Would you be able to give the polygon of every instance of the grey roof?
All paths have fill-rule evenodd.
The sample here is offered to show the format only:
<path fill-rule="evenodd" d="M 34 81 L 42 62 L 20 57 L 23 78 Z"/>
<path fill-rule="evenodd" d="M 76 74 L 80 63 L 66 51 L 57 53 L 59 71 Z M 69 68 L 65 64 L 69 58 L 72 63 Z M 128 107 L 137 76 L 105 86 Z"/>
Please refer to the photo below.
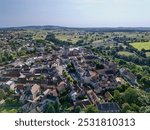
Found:
<path fill-rule="evenodd" d="M 120 108 L 118 104 L 113 102 L 109 103 L 111 102 L 107 102 L 105 103 L 101 103 L 97 105 L 98 108 L 100 112 L 107 113 L 105 112 L 109 113 L 107 112 L 113 113 L 120 112 Z"/>

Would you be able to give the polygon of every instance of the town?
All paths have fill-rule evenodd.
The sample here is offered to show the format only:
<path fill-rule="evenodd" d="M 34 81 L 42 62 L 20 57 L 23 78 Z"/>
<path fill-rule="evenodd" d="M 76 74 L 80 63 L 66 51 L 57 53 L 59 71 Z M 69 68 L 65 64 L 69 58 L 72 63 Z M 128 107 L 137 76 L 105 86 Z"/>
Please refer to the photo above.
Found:
<path fill-rule="evenodd" d="M 78 46 L 71 44 L 65 43 L 61 46 L 50 45 L 46 43 L 42 44 L 42 40 L 35 41 L 31 40 L 30 35 L 23 33 L 26 36 L 21 36 L 25 39 L 19 39 L 19 33 L 12 36 L 7 33 L 2 32 L 0 36 L 2 42 L 9 41 L 9 43 L 11 39 L 17 39 L 15 43 L 11 41 L 13 47 L 10 48 L 9 44 L 2 46 L 2 50 L 6 50 L 7 57 L 12 60 L 4 64 L 1 61 L 0 74 L 0 82 L 1 98 L 0 105 L 5 108 L 10 108 L 10 112 L 33 113 L 59 113 L 63 112 L 70 113 L 91 113 L 95 112 L 108 113 L 113 113 L 126 112 L 131 107 L 127 104 L 130 99 L 134 109 L 138 111 L 138 105 L 132 103 L 132 98 L 133 100 L 139 96 L 134 97 L 133 93 L 129 94 L 129 92 L 138 89 L 140 85 L 136 74 L 130 71 L 128 67 L 121 66 L 115 62 L 111 59 L 97 53 L 97 49 L 100 49 L 100 46 L 96 49 L 85 46 Z M 50 34 L 50 39 L 55 45 L 55 42 L 59 45 L 60 41 L 54 38 L 52 39 L 51 33 L 44 39 L 48 40 Z M 9 56 L 9 50 L 15 50 L 17 48 L 17 55 L 14 60 L 12 55 Z M 23 54 L 25 50 L 28 52 L 29 56 L 24 56 Z M 120 98 L 124 88 L 125 94 Z M 24 43 L 25 44 L 17 45 L 20 43 Z"/>

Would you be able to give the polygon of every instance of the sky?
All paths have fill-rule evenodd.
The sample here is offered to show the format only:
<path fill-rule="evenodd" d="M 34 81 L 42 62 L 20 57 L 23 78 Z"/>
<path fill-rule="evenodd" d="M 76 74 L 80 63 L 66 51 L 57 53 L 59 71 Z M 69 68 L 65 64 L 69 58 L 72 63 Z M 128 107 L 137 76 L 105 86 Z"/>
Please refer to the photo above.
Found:
<path fill-rule="evenodd" d="M 22 26 L 43 25 L 53 25 L 71 27 L 150 27 L 150 0 L 0 0 L 0 27 L 15 27 Z"/>

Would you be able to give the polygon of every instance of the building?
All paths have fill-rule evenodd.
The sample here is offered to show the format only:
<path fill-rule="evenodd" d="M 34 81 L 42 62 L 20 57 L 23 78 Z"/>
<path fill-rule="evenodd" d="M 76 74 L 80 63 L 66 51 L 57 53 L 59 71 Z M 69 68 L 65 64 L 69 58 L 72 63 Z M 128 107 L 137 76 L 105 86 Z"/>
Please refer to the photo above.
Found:
<path fill-rule="evenodd" d="M 102 113 L 119 113 L 121 109 L 120 108 L 118 104 L 114 102 L 104 102 L 106 103 L 101 103 L 97 105 L 98 110 Z"/>

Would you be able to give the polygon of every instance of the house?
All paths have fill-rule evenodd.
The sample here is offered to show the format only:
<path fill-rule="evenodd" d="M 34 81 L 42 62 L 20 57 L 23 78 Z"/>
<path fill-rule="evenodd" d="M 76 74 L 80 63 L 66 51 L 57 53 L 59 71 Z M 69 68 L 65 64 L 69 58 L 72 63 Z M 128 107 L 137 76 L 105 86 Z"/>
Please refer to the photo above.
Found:
<path fill-rule="evenodd" d="M 20 75 L 20 73 L 21 69 L 19 68 L 10 68 L 12 69 L 8 69 L 7 72 L 6 76 L 11 77 L 19 77 Z"/>
<path fill-rule="evenodd" d="M 64 59 L 68 58 L 69 50 L 69 48 L 67 47 L 63 47 L 62 50 L 62 58 L 66 58 Z"/>
<path fill-rule="evenodd" d="M 71 56 L 75 56 L 79 55 L 80 49 L 81 48 L 77 47 L 75 48 L 69 48 L 69 54 L 67 55 Z"/>
<path fill-rule="evenodd" d="M 88 65 L 85 70 L 85 74 L 84 72 L 83 77 L 84 83 L 88 83 L 86 84 L 93 83 L 91 81 L 97 78 L 98 75 L 96 71 L 94 70 L 90 70 L 90 67 Z"/>
<path fill-rule="evenodd" d="M 12 90 L 15 90 L 15 87 L 16 85 L 14 81 L 8 80 L 10 81 L 6 82 L 6 87 L 7 87 Z"/>
<path fill-rule="evenodd" d="M 37 76 L 41 75 L 42 71 L 42 68 L 35 68 L 34 72 L 35 76 Z"/>
<path fill-rule="evenodd" d="M 59 94 L 65 91 L 67 87 L 67 84 L 63 81 L 61 82 L 60 82 L 56 88 Z"/>
<path fill-rule="evenodd" d="M 27 51 L 30 52 L 32 52 L 36 49 L 34 47 L 30 46 L 31 47 L 27 47 Z"/>
<path fill-rule="evenodd" d="M 9 86 L 5 84 L 12 78 L 4 77 L 0 75 L 0 88 L 1 88 L 5 89 L 4 88 Z"/>
<path fill-rule="evenodd" d="M 31 91 L 26 91 L 22 93 L 19 100 L 21 103 L 24 103 L 28 101 L 33 99 L 33 97 Z"/>
<path fill-rule="evenodd" d="M 16 84 L 14 89 L 15 89 L 17 93 L 19 92 L 20 93 L 24 91 L 23 88 L 24 90 L 24 85 L 20 84 Z"/>
<path fill-rule="evenodd" d="M 76 102 L 76 106 L 81 106 L 79 107 L 84 109 L 88 106 L 91 105 L 91 101 L 90 103 L 89 99 L 83 99 L 82 101 L 78 101 Z"/>
<path fill-rule="evenodd" d="M 125 84 L 125 83 L 124 79 L 120 77 L 116 77 L 116 80 L 117 84 L 121 85 L 124 84 Z"/>
<path fill-rule="evenodd" d="M 105 100 L 108 101 L 112 100 L 113 98 L 114 97 L 110 94 L 111 93 L 107 91 L 104 95 L 105 96 Z"/>
<path fill-rule="evenodd" d="M 34 84 L 31 89 L 31 94 L 32 92 L 33 99 L 35 99 L 37 95 L 41 92 L 41 87 L 39 85 L 35 84 Z"/>
<path fill-rule="evenodd" d="M 58 97 L 50 95 L 46 96 L 44 100 L 41 102 L 39 104 L 37 108 L 38 111 L 40 112 L 44 112 L 47 107 L 48 104 L 51 103 L 57 103 L 55 102 L 59 103 L 59 101 Z"/>
<path fill-rule="evenodd" d="M 57 90 L 53 88 L 51 89 L 47 89 L 43 92 L 44 96 L 50 95 L 55 96 L 57 97 L 58 95 L 57 91 L 55 91 Z"/>
<path fill-rule="evenodd" d="M 90 83 L 91 76 L 90 71 L 88 66 L 87 68 L 83 76 L 84 76 L 84 82 L 88 84 L 89 83 Z"/>
<path fill-rule="evenodd" d="M 90 61 L 91 60 L 97 60 L 98 58 L 98 57 L 92 54 L 89 54 L 84 56 L 85 59 Z"/>
<path fill-rule="evenodd" d="M 70 95 L 73 102 L 75 102 L 78 95 L 77 92 L 73 91 L 71 91 Z"/>
<path fill-rule="evenodd" d="M 137 85 L 137 79 L 135 75 L 127 70 L 128 69 L 122 68 L 119 70 L 121 75 L 124 79 L 129 81 L 132 85 Z"/>
<path fill-rule="evenodd" d="M 98 110 L 102 113 L 119 113 L 121 109 L 120 108 L 118 104 L 114 102 L 107 102 L 103 103 L 99 103 L 97 106 Z"/>
<path fill-rule="evenodd" d="M 37 107 L 37 103 L 35 102 L 33 103 L 29 102 L 27 103 L 21 107 L 21 111 L 24 113 L 28 113 L 29 112 Z"/>
<path fill-rule="evenodd" d="M 0 75 L 0 82 L 3 82 L 4 83 L 10 80 L 12 78 L 8 77 L 4 77 L 3 75 Z"/>
<path fill-rule="evenodd" d="M 44 53 L 45 49 L 45 47 L 43 46 L 40 46 L 36 47 L 36 50 L 41 53 Z"/>
<path fill-rule="evenodd" d="M 50 101 L 48 102 L 55 103 L 57 102 L 58 104 L 59 100 L 57 96 L 49 95 L 48 95 L 47 94 L 46 99 Z"/>
<path fill-rule="evenodd" d="M 26 76 L 22 74 L 20 74 L 22 75 L 18 78 L 17 83 L 22 84 L 26 84 L 27 80 L 26 81 Z"/>
<path fill-rule="evenodd" d="M 92 103 L 95 104 L 99 103 L 100 101 L 99 97 L 93 92 L 95 91 L 90 90 L 88 92 L 87 90 L 87 95 Z"/>
<path fill-rule="evenodd" d="M 26 67 L 24 68 L 22 68 L 21 73 L 24 75 L 29 77 L 29 76 L 33 74 L 30 72 L 30 68 Z"/>

